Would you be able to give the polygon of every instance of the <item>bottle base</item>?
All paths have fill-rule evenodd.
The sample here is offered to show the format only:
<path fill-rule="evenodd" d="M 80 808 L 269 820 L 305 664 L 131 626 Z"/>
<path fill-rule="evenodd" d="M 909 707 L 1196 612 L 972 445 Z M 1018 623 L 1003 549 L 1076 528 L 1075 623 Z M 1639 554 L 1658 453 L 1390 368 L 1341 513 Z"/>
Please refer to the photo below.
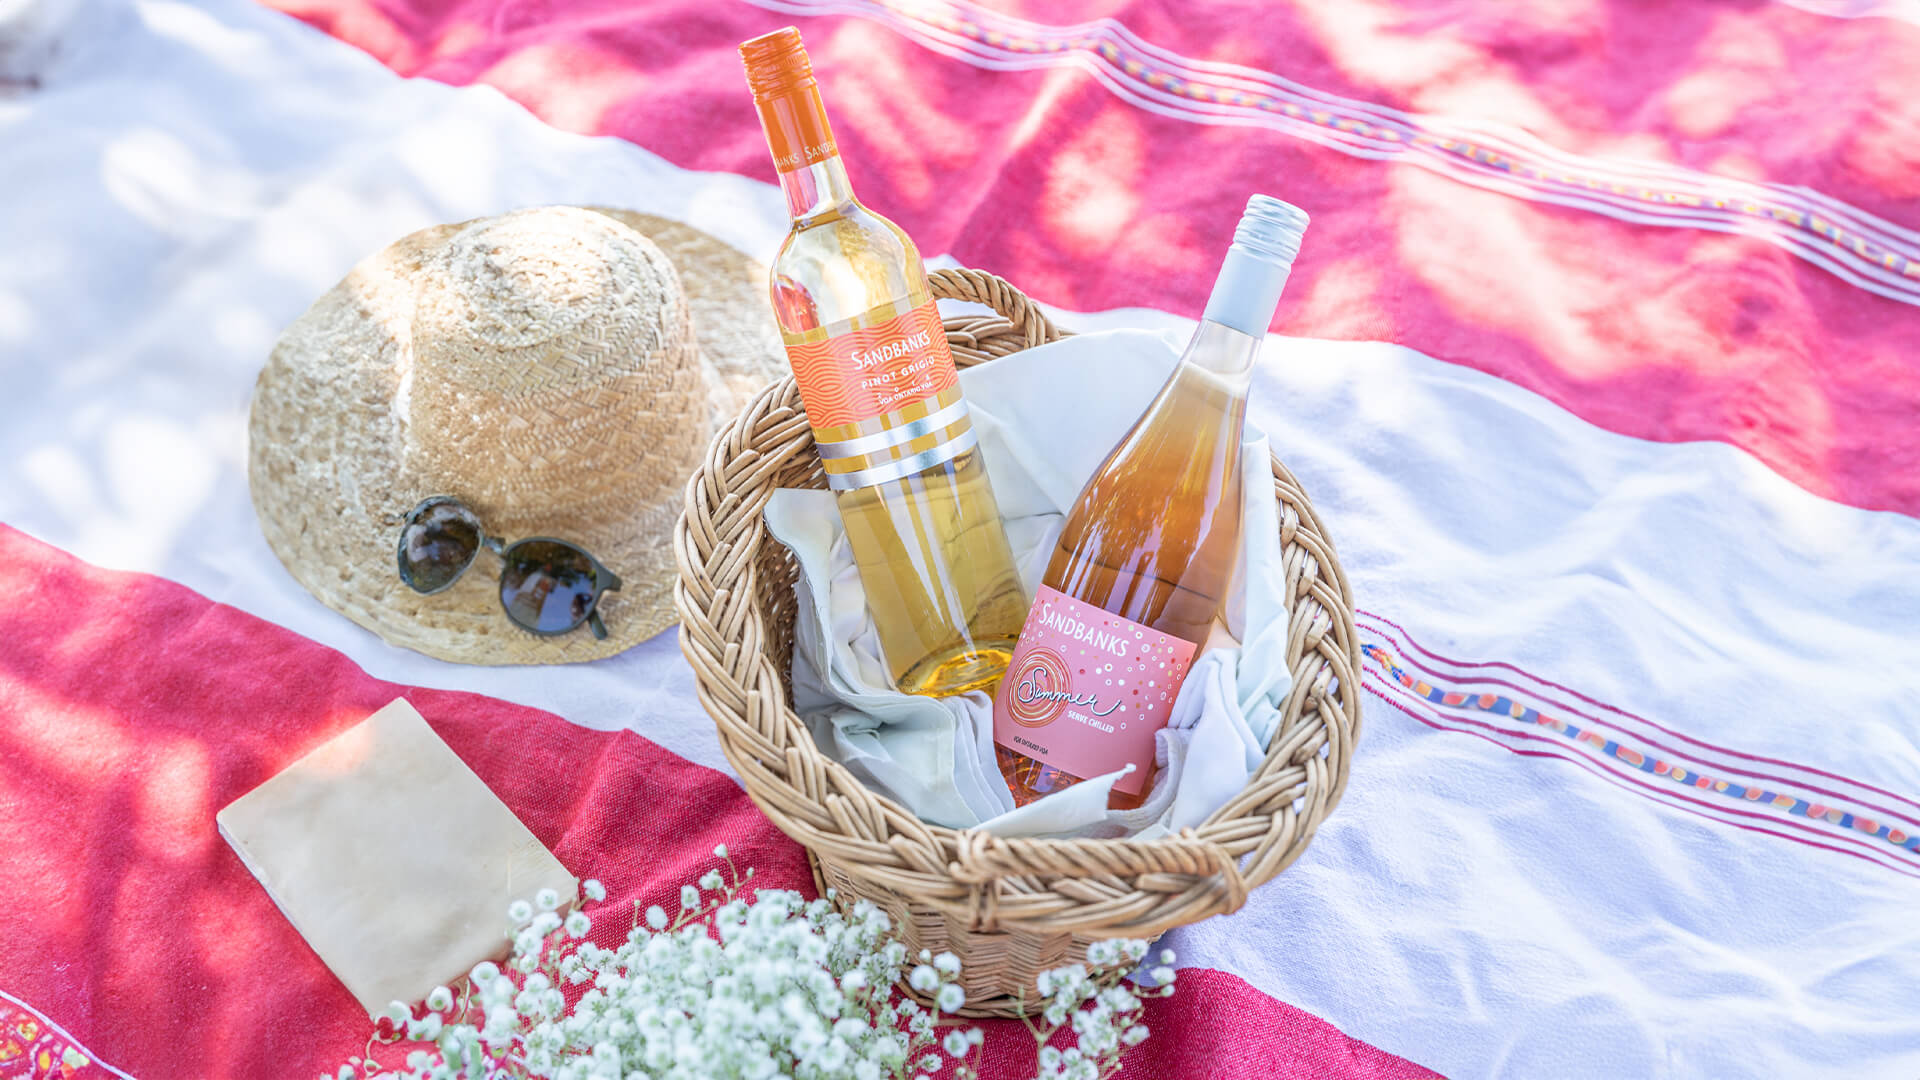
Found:
<path fill-rule="evenodd" d="M 1004 676 L 1012 655 L 1015 638 L 1005 638 L 957 645 L 924 658 L 896 679 L 897 687 L 903 693 L 934 697 L 952 696 L 976 690 L 992 691 Z"/>
<path fill-rule="evenodd" d="M 995 743 L 997 763 L 1007 783 L 1017 807 L 1025 806 L 1043 797 L 1085 780 L 1000 744 Z M 1143 804 L 1147 790 L 1151 789 L 1151 780 L 1141 794 L 1130 794 L 1114 789 L 1110 789 L 1107 806 L 1108 810 L 1132 810 Z"/>

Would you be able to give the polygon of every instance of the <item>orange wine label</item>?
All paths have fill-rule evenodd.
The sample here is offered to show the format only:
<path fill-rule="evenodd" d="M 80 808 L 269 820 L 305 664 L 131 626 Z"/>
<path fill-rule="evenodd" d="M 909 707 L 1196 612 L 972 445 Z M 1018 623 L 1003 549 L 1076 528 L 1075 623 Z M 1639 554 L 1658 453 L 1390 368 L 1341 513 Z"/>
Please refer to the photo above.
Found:
<path fill-rule="evenodd" d="M 935 302 L 930 299 L 921 306 L 876 325 L 849 331 L 815 342 L 786 346 L 810 425 L 818 431 L 869 420 L 956 387 L 957 373 Z"/>
<path fill-rule="evenodd" d="M 789 91 L 757 102 L 764 129 L 777 171 L 784 174 L 837 155 L 837 145 L 828 124 L 817 86 L 809 81 Z"/>

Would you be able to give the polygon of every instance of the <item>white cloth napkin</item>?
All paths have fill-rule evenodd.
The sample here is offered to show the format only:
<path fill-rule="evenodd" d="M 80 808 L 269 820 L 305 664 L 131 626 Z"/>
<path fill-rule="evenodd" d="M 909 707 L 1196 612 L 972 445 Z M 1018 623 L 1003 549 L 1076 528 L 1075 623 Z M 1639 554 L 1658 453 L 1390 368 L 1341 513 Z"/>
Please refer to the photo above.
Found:
<path fill-rule="evenodd" d="M 929 822 L 954 827 L 981 827 L 1002 836 L 1148 836 L 1197 824 L 1244 788 L 1264 754 L 1292 681 L 1285 663 L 1287 622 L 1268 440 L 1249 426 L 1243 443 L 1245 503 L 1241 552 L 1224 619 L 1230 637 L 1202 654 L 1179 693 L 1169 726 L 1157 736 L 1158 777 L 1144 805 L 1132 811 L 1107 811 L 1105 800 L 1118 772 L 1091 779 L 1017 809 L 994 760 L 990 695 L 980 693 L 936 700 L 893 691 L 880 655 L 860 582 L 829 491 L 780 490 L 764 512 L 771 532 L 794 551 L 800 567 L 793 675 L 794 704 L 825 752 Z M 1076 336 L 961 373 L 989 473 L 1029 595 L 1040 577 L 1067 508 L 1111 448 L 1148 404 L 1176 363 L 1182 342 L 1170 335 L 1124 330 Z"/>

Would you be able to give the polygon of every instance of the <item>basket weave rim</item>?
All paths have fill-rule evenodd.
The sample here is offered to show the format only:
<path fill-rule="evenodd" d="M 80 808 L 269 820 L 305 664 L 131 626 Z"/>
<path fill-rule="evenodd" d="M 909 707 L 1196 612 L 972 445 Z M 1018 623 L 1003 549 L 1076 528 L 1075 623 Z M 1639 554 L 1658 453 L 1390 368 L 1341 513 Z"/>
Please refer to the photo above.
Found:
<path fill-rule="evenodd" d="M 693 668 L 702 704 L 715 719 L 723 751 L 755 803 L 788 835 L 858 879 L 961 919 L 975 931 L 1009 930 L 1094 936 L 1147 936 L 1243 905 L 1249 891 L 1294 862 L 1342 796 L 1360 726 L 1358 645 L 1350 585 L 1305 491 L 1281 462 L 1273 460 L 1290 624 L 1288 655 L 1294 681 L 1269 751 L 1246 788 L 1198 826 L 1152 840 L 1005 838 L 923 822 L 898 803 L 865 787 L 850 771 L 821 753 L 787 697 L 786 672 L 766 652 L 769 636 L 759 568 L 781 546 L 767 534 L 760 512 L 777 486 L 824 487 L 798 391 L 791 376 L 768 387 L 718 433 L 686 487 L 686 506 L 674 533 L 682 651 Z M 995 275 L 963 268 L 929 275 L 935 297 L 985 304 L 999 314 L 948 318 L 945 326 L 957 363 L 967 366 L 1065 337 L 1028 297 Z"/>

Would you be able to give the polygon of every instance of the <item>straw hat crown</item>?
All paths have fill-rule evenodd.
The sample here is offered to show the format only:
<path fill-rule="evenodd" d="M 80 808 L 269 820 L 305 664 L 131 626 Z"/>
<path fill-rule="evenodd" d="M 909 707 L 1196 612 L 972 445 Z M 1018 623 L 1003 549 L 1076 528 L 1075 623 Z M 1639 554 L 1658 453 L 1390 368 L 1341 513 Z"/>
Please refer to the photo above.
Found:
<path fill-rule="evenodd" d="M 494 531 L 556 535 L 590 528 L 611 504 L 634 505 L 672 497 L 698 459 L 708 433 L 702 425 L 688 438 L 689 418 L 703 422 L 709 409 L 687 305 L 673 266 L 653 242 L 605 215 L 574 207 L 517 212 L 471 224 L 449 239 L 421 274 L 413 304 L 411 379 L 402 383 L 406 462 L 434 492 L 460 495 Z"/>

